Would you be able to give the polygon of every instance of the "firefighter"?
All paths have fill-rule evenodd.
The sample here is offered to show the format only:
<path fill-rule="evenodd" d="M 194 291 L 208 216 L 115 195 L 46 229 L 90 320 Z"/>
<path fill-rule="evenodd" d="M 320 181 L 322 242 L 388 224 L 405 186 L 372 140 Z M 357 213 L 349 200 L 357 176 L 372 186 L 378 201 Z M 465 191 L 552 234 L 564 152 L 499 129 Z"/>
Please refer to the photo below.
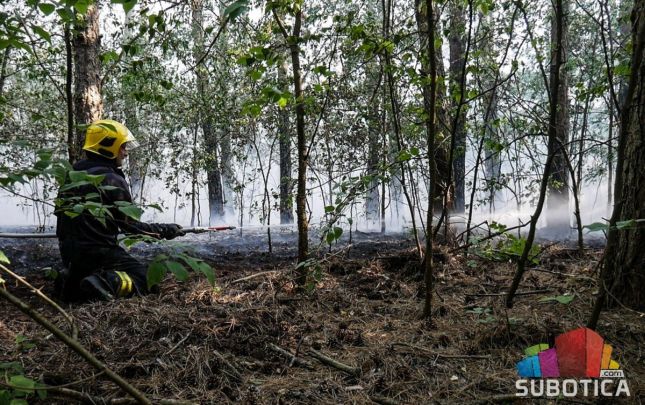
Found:
<path fill-rule="evenodd" d="M 131 256 L 118 244 L 117 237 L 119 233 L 148 235 L 158 239 L 172 239 L 185 234 L 178 224 L 157 224 L 140 222 L 125 215 L 118 207 L 132 202 L 129 186 L 121 167 L 130 150 L 138 145 L 133 135 L 123 124 L 112 120 L 98 120 L 88 126 L 83 148 L 86 158 L 72 165 L 75 171 L 84 171 L 91 175 L 103 175 L 102 185 L 98 189 L 89 183 L 59 192 L 55 213 L 57 217 L 57 234 L 61 256 L 65 269 L 58 278 L 56 287 L 59 298 L 67 302 L 94 300 L 109 300 L 147 294 L 147 266 Z M 85 209 L 79 214 L 70 212 L 70 208 L 80 200 L 97 201 L 109 210 L 110 215 L 99 217 Z"/>

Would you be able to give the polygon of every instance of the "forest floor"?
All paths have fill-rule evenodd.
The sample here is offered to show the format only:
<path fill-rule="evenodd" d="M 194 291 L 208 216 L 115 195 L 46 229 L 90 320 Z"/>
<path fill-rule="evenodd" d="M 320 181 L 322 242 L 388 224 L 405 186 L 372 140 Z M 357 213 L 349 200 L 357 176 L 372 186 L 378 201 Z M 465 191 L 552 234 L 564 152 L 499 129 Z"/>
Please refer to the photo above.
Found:
<path fill-rule="evenodd" d="M 420 319 L 423 301 L 421 270 L 410 235 L 353 234 L 352 245 L 345 239 L 320 261 L 322 278 L 308 295 L 293 292 L 296 236 L 292 233 L 275 233 L 272 254 L 267 253 L 266 235 L 234 233 L 186 237 L 196 254 L 217 269 L 217 289 L 213 289 L 202 276 L 193 275 L 184 283 L 170 277 L 163 283 L 160 294 L 108 303 L 99 302 L 67 307 L 79 327 L 79 341 L 102 361 L 158 403 L 159 398 L 180 399 L 201 403 L 289 404 L 294 403 L 465 403 L 510 401 L 516 392 L 516 362 L 522 359 L 524 348 L 552 340 L 556 335 L 586 325 L 598 286 L 594 270 L 602 250 L 590 248 L 583 257 L 569 246 L 555 245 L 544 247 L 537 266 L 525 275 L 518 295 L 513 308 L 506 310 L 503 296 L 515 271 L 514 262 L 452 252 L 445 246 L 434 253 L 437 269 L 432 326 Z M 0 316 L 0 364 L 17 360 L 23 365 L 25 375 L 52 385 L 75 383 L 66 387 L 118 403 L 126 394 L 95 370 L 18 310 L 3 301 Z M 642 403 L 645 398 L 645 320 L 642 314 L 624 308 L 603 312 L 597 331 L 615 348 L 612 356 L 626 373 L 631 395 L 624 403 Z M 0 241 L 0 247 L 12 261 L 13 267 L 46 293 L 51 293 L 52 285 L 38 269 L 60 266 L 55 241 Z M 8 289 L 45 314 L 64 330 L 69 329 L 63 317 L 22 287 L 8 281 Z M 149 259 L 160 247 L 133 247 L 134 255 Z M 317 352 L 348 366 L 344 371 L 315 359 Z M 75 403 L 52 390 L 42 403 Z M 295 362 L 275 347 L 297 354 Z"/>

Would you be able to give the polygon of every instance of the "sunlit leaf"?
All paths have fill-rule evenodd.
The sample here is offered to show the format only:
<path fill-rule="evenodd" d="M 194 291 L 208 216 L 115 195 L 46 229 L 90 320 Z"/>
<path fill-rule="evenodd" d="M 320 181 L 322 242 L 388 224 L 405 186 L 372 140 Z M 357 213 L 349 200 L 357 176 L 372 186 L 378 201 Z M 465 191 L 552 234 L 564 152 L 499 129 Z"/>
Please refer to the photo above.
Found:
<path fill-rule="evenodd" d="M 3 251 L 0 250 L 0 263 L 6 264 L 10 264 L 10 261 Z"/>

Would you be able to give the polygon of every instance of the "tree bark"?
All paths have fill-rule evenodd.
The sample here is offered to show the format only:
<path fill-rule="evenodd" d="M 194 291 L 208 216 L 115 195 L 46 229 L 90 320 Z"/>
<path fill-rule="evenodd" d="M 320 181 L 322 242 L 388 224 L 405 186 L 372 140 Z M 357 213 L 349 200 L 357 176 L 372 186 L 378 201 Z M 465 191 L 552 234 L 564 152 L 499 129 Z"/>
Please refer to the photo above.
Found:
<path fill-rule="evenodd" d="M 292 173 L 291 144 L 291 135 L 289 113 L 289 109 L 285 108 L 280 110 L 279 117 L 279 142 L 280 164 L 280 194 L 279 196 L 280 224 L 292 224 L 294 219 L 293 214 L 293 207 L 292 188 L 293 184 Z M 282 64 L 278 68 L 278 78 L 280 85 L 286 89 L 287 77 L 286 65 Z"/>
<path fill-rule="evenodd" d="M 617 229 L 616 222 L 645 218 L 645 137 L 645 66 L 643 62 L 645 42 L 645 0 L 636 0 L 632 14 L 632 36 L 633 50 L 631 66 L 631 74 L 621 114 L 621 121 L 617 159 L 614 208 L 610 222 L 601 275 L 602 287 L 607 305 L 611 307 L 619 303 L 635 309 L 645 309 L 645 293 L 643 289 L 645 282 L 645 229 L 644 223 L 637 223 L 627 229 Z"/>
<path fill-rule="evenodd" d="M 566 66 L 568 51 L 569 1 L 565 0 L 562 4 L 562 12 L 560 18 L 554 11 L 551 28 L 551 65 L 556 64 L 557 53 L 560 53 L 562 68 L 557 72 L 551 68 L 549 82 L 555 81 L 555 74 L 559 74 L 559 85 L 556 93 L 550 96 L 555 99 L 556 111 L 555 136 L 557 141 L 549 147 L 548 153 L 553 155 L 553 160 L 551 174 L 549 181 L 547 201 L 548 213 L 547 218 L 548 226 L 566 234 L 570 229 L 569 194 L 569 176 L 565 154 L 569 138 L 569 113 L 568 76 Z"/>
<path fill-rule="evenodd" d="M 506 297 L 506 307 L 512 308 L 514 295 L 518 288 L 526 268 L 526 264 L 529 258 L 529 254 L 533 245 L 538 221 L 542 211 L 545 202 L 548 184 L 551 177 L 552 165 L 556 148 L 558 105 L 557 94 L 559 94 L 560 78 L 560 72 L 564 63 L 562 49 L 558 40 L 554 45 L 555 55 L 550 66 L 549 99 L 549 116 L 548 143 L 547 147 L 548 153 L 540 186 L 540 194 L 533 214 L 530 221 L 529 230 L 523 251 L 518 263 L 517 269 Z M 566 0 L 555 0 L 554 5 L 555 21 L 563 21 L 563 2 Z M 558 32 L 555 37 L 562 40 L 563 36 Z M 557 23 L 557 32 L 561 29 L 562 25 Z"/>
<path fill-rule="evenodd" d="M 75 77 L 74 106 L 76 123 L 86 125 L 101 118 L 103 113 L 103 103 L 101 93 L 101 79 L 100 72 L 101 68 L 100 49 L 99 14 L 99 4 L 97 2 L 88 6 L 86 14 L 77 19 L 74 28 L 74 35 L 72 41 L 74 53 Z M 81 158 L 86 128 L 77 128 L 73 145 L 72 162 Z"/>
<path fill-rule="evenodd" d="M 309 158 L 305 128 L 305 121 L 304 94 L 302 86 L 302 75 L 300 61 L 300 40 L 303 17 L 302 4 L 294 10 L 294 22 L 291 34 L 287 32 L 275 8 L 272 10 L 274 18 L 280 29 L 289 47 L 292 65 L 295 105 L 298 163 L 296 206 L 298 233 L 298 264 L 306 261 L 309 255 L 308 242 L 308 226 L 306 192 L 307 167 Z M 307 275 L 307 266 L 301 265 L 298 269 L 296 282 L 300 286 L 305 286 Z"/>
<path fill-rule="evenodd" d="M 203 63 L 204 41 L 203 32 L 203 13 L 204 5 L 203 0 L 192 0 L 191 5 L 192 19 L 193 57 L 196 61 L 200 61 L 195 68 L 199 104 L 198 108 L 199 120 L 204 139 L 205 152 L 205 162 L 207 177 L 209 204 L 209 225 L 215 225 L 224 221 L 224 201 L 221 172 L 218 155 L 219 143 L 217 134 L 214 130 L 208 97 L 209 82 L 208 73 Z"/>
<path fill-rule="evenodd" d="M 435 161 L 436 113 L 437 79 L 437 62 L 435 44 L 435 18 L 432 0 L 415 0 L 415 15 L 418 26 L 425 29 L 420 31 L 421 41 L 420 55 L 422 62 L 422 75 L 426 80 L 423 89 L 424 108 L 426 117 L 425 122 L 428 148 L 427 153 L 427 158 L 430 169 L 431 185 L 438 183 L 432 180 L 437 174 Z M 425 319 L 431 320 L 433 287 L 433 257 L 432 253 L 434 238 L 433 228 L 434 198 L 437 192 L 436 187 L 431 186 L 429 190 L 426 225 L 426 241 L 424 261 L 425 265 L 424 283 L 425 287 L 425 297 L 423 315 Z"/>
<path fill-rule="evenodd" d="M 466 142 L 465 119 L 465 109 L 459 106 L 467 95 L 461 93 L 463 88 L 462 83 L 463 69 L 466 62 L 464 57 L 465 53 L 465 33 L 466 25 L 465 12 L 462 1 L 452 1 L 449 6 L 450 20 L 449 25 L 450 29 L 448 37 L 450 53 L 449 75 L 451 99 L 453 106 L 453 110 L 459 115 L 453 120 L 454 126 L 452 133 L 455 138 L 455 145 L 452 166 L 453 164 L 454 182 L 454 204 L 453 208 L 455 213 L 463 213 L 465 208 L 465 164 Z"/>

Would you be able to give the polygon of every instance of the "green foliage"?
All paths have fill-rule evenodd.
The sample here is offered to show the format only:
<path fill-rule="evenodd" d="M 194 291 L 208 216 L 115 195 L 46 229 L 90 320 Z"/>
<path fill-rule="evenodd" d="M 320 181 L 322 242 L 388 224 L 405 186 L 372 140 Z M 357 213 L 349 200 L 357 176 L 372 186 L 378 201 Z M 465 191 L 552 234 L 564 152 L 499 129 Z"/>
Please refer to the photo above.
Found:
<path fill-rule="evenodd" d="M 212 287 L 216 286 L 215 274 L 213 268 L 207 263 L 201 259 L 190 256 L 184 246 L 180 246 L 167 253 L 161 254 L 155 257 L 148 267 L 147 280 L 148 288 L 158 284 L 164 279 L 168 272 L 172 273 L 179 281 L 186 281 L 189 275 L 188 270 L 201 273 L 205 276 Z"/>
<path fill-rule="evenodd" d="M 471 309 L 465 312 L 477 315 L 477 322 L 480 323 L 486 324 L 494 322 L 498 319 L 490 313 L 493 311 L 488 307 L 476 307 Z"/>
<path fill-rule="evenodd" d="M 617 221 L 614 229 L 619 230 L 628 230 L 637 228 L 640 224 L 645 223 L 645 219 L 641 218 L 642 219 L 633 219 L 621 221 Z M 594 223 L 582 226 L 584 229 L 588 229 L 590 233 L 591 232 L 596 232 L 600 231 L 607 232 L 611 228 L 607 222 L 604 223 L 600 222 L 594 222 Z"/>
<path fill-rule="evenodd" d="M 567 305 L 573 301 L 575 296 L 567 294 L 563 294 L 565 295 L 554 296 L 544 297 L 539 300 L 539 302 L 557 302 L 561 304 Z"/>
<path fill-rule="evenodd" d="M 307 293 L 311 293 L 315 290 L 316 286 L 323 278 L 323 272 L 322 267 L 320 261 L 314 258 L 311 258 L 297 264 L 296 270 L 304 270 L 306 274 L 306 280 L 304 288 Z"/>
<path fill-rule="evenodd" d="M 39 388 L 45 388 L 46 386 L 30 378 L 25 376 L 21 363 L 17 362 L 0 363 L 0 373 L 4 381 L 8 386 L 0 386 L 0 405 L 17 405 L 28 404 L 27 400 L 36 396 L 41 400 L 47 399 L 47 391 Z"/>
<path fill-rule="evenodd" d="M 473 252 L 480 256 L 489 260 L 498 261 L 514 261 L 519 260 L 524 250 L 527 240 L 523 237 L 518 237 L 508 232 L 504 232 L 496 241 L 490 240 L 482 242 L 478 242 L 475 238 L 473 248 Z M 528 258 L 529 262 L 535 265 L 539 264 L 539 256 L 540 250 L 538 246 L 534 244 L 529 252 Z M 505 225 L 492 222 L 491 229 L 502 232 L 506 229 Z"/>

